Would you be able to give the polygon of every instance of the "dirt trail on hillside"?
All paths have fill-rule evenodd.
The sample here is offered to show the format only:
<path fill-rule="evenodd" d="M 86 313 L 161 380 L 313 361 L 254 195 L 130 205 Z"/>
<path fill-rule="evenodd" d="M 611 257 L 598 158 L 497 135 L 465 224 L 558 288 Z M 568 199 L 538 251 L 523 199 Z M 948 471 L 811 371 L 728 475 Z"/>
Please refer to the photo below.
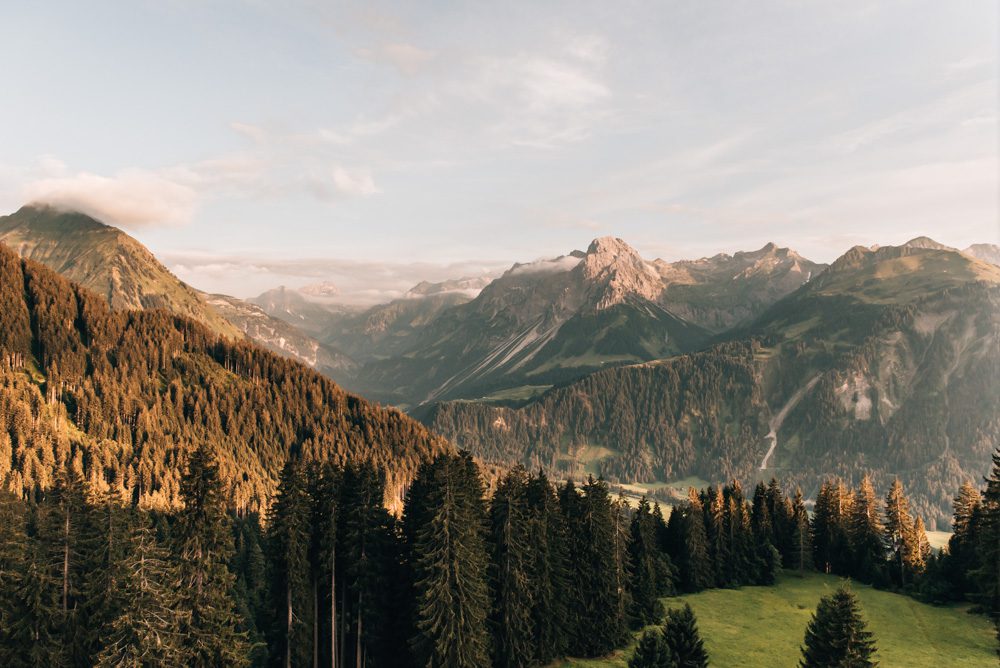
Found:
<path fill-rule="evenodd" d="M 821 378 L 821 374 L 817 374 L 804 386 L 798 389 L 789 399 L 779 412 L 770 420 L 769 424 L 770 432 L 764 437 L 772 442 L 760 465 L 759 470 L 765 470 L 769 460 L 775 451 L 777 444 L 777 432 L 779 431 L 784 420 L 792 409 L 802 398 Z"/>

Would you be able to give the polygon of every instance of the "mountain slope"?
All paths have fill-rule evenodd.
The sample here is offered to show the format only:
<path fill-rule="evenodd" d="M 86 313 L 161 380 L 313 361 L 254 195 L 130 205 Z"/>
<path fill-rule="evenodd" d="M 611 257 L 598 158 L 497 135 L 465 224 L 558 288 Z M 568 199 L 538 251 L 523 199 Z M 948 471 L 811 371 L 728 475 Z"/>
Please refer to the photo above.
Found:
<path fill-rule="evenodd" d="M 124 232 L 79 213 L 69 213 L 45 206 L 25 206 L 10 216 L 0 217 L 0 239 L 22 256 L 39 262 L 104 297 L 114 310 L 160 308 L 199 321 L 217 333 L 230 338 L 242 338 L 246 335 L 272 350 L 310 365 L 339 379 L 349 376 L 354 363 L 334 348 L 324 346 L 279 320 L 269 317 L 254 307 L 229 296 L 207 296 L 182 282 L 164 267 L 144 246 Z"/>
<path fill-rule="evenodd" d="M 384 409 L 345 392 L 320 374 L 244 341 L 222 340 L 197 322 L 161 311 L 111 311 L 103 299 L 42 266 L 0 246 L 0 484 L 21 495 L 50 487 L 56 467 L 68 464 L 80 471 L 98 490 L 112 486 L 125 490 L 144 505 L 163 508 L 177 504 L 178 483 L 187 453 L 203 444 L 215 449 L 235 509 L 260 511 L 275 490 L 278 475 L 289 454 L 340 462 L 370 460 L 388 469 L 388 502 L 395 504 L 419 465 L 450 446 L 395 409 Z"/>
<path fill-rule="evenodd" d="M 566 474 L 579 471 L 581 465 L 623 481 L 652 482 L 693 475 L 719 481 L 732 474 L 748 480 L 780 468 L 782 477 L 800 482 L 808 495 L 819 477 L 835 473 L 853 478 L 871 470 L 882 484 L 897 475 L 904 479 L 919 511 L 933 521 L 946 521 L 953 487 L 987 467 L 990 450 L 1000 438 L 1000 286 L 1000 269 L 953 250 L 944 250 L 920 241 L 897 247 L 851 249 L 824 272 L 766 310 L 756 321 L 729 332 L 730 342 L 699 352 L 649 364 L 606 370 L 549 392 L 517 409 L 467 402 L 447 402 L 428 414 L 427 424 L 472 452 L 496 459 L 511 458 Z M 775 426 L 776 446 L 767 461 L 769 423 L 788 405 Z"/>
<path fill-rule="evenodd" d="M 163 308 L 198 321 L 220 334 L 230 337 L 240 337 L 237 329 L 205 304 L 197 292 L 176 278 L 140 243 L 119 229 L 101 223 L 83 214 L 64 212 L 46 206 L 32 205 L 23 207 L 12 215 L 0 217 L 0 240 L 23 257 L 39 262 L 104 297 L 114 310 Z"/>
<path fill-rule="evenodd" d="M 334 347 L 319 342 L 285 321 L 270 316 L 259 307 L 249 302 L 225 295 L 200 293 L 206 304 L 257 343 L 274 352 L 299 361 L 341 383 L 349 380 L 356 371 L 357 365 L 351 358 Z"/>
<path fill-rule="evenodd" d="M 965 249 L 965 253 L 979 259 L 995 265 L 1000 265 L 1000 245 L 983 243 L 981 244 L 974 244 Z"/>

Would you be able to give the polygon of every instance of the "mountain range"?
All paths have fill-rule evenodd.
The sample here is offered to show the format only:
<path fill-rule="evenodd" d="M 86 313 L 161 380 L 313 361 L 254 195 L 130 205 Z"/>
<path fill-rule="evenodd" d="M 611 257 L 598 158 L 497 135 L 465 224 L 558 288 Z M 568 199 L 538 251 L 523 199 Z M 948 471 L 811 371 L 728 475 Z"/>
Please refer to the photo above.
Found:
<path fill-rule="evenodd" d="M 250 339 L 328 375 L 353 392 L 406 409 L 448 440 L 501 467 L 517 461 L 561 477 L 592 473 L 652 491 L 693 475 L 710 481 L 767 477 L 778 471 L 810 493 L 820 477 L 835 474 L 853 479 L 867 470 L 881 483 L 895 475 L 905 479 L 922 514 L 942 523 L 956 484 L 985 467 L 990 449 L 1000 438 L 1000 275 L 998 246 L 980 243 L 960 252 L 922 236 L 900 246 L 851 248 L 828 267 L 772 243 L 753 251 L 671 262 L 645 259 L 620 238 L 597 238 L 583 251 L 514 265 L 495 279 L 479 277 L 416 285 L 401 299 L 367 308 L 343 305 L 333 284 L 274 289 L 250 300 L 201 293 L 178 280 L 132 237 L 85 216 L 32 205 L 0 220 L 0 242 L 99 293 L 115 310 L 162 309 L 201 322 L 224 340 Z"/>

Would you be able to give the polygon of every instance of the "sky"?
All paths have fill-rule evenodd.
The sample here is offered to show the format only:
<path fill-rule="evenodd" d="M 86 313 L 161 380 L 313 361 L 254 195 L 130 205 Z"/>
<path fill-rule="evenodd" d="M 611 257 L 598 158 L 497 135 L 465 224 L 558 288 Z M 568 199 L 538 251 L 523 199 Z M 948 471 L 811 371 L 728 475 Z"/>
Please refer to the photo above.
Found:
<path fill-rule="evenodd" d="M 755 0 L 630 2 L 364 2 L 189 0 L 73 2 L 0 3 L 0 214 L 35 200 L 84 211 L 137 237 L 183 279 L 201 289 L 247 297 L 272 287 L 332 280 L 346 300 L 373 302 L 399 295 L 417 281 L 496 273 L 511 263 L 565 254 L 604 234 L 622 237 L 646 257 L 673 260 L 758 248 L 771 240 L 817 261 L 830 261 L 853 245 L 892 244 L 923 234 L 957 247 L 1000 240 L 998 5 L 994 0 L 845 2 Z"/>

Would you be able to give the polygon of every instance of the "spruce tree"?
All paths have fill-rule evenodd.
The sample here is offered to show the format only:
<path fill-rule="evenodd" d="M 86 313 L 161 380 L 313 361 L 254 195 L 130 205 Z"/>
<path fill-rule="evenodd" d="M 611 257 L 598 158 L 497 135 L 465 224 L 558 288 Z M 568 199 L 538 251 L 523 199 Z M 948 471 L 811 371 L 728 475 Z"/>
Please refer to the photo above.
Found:
<path fill-rule="evenodd" d="M 698 495 L 692 487 L 689 491 L 689 502 L 675 508 L 674 512 L 681 511 L 681 518 L 683 554 L 681 566 L 682 585 L 686 585 L 688 591 L 695 592 L 713 586 L 715 569 L 712 554 L 710 550 L 706 528 L 705 511 Z"/>
<path fill-rule="evenodd" d="M 675 668 L 678 664 L 674 661 L 661 630 L 647 630 L 641 637 L 632 656 L 628 662 L 628 668 Z"/>
<path fill-rule="evenodd" d="M 173 564 L 168 550 L 157 543 L 155 534 L 147 517 L 140 515 L 132 519 L 127 552 L 123 558 L 117 586 L 121 588 L 122 610 L 108 625 L 103 635 L 102 648 L 94 664 L 101 668 L 123 667 L 132 668 L 143 668 L 147 666 L 180 667 L 190 665 L 179 633 L 184 626 L 182 617 L 185 613 L 179 607 L 177 566 Z"/>
<path fill-rule="evenodd" d="M 792 503 L 792 523 L 793 527 L 792 534 L 792 561 L 788 566 L 799 571 L 800 575 L 813 568 L 813 555 L 812 540 L 808 514 L 805 507 L 801 489 L 797 488 Z"/>
<path fill-rule="evenodd" d="M 909 502 L 905 495 L 900 480 L 895 479 L 887 495 L 885 501 L 884 543 L 888 547 L 890 567 L 897 585 L 906 586 L 922 569 L 923 560 L 909 509 Z"/>
<path fill-rule="evenodd" d="M 491 627 L 493 635 L 494 665 L 503 668 L 512 668 L 531 664 L 538 653 L 535 646 L 532 615 L 533 597 L 532 567 L 534 563 L 532 544 L 532 531 L 526 497 L 527 475 L 522 467 L 517 466 L 501 479 L 492 497 L 489 513 L 491 562 L 490 577 L 493 602 L 491 620 Z"/>
<path fill-rule="evenodd" d="M 310 517 L 310 504 L 303 473 L 295 463 L 288 461 L 282 471 L 277 492 L 268 516 L 268 556 L 272 621 L 269 637 L 269 644 L 273 664 L 288 668 L 310 664 L 312 656 L 312 599 L 309 579 Z"/>
<path fill-rule="evenodd" d="M 335 667 L 339 665 L 338 626 L 340 622 L 338 614 L 338 530 L 342 521 L 341 514 L 340 491 L 344 471 L 329 462 L 325 462 L 310 478 L 310 495 L 313 505 L 311 557 L 314 587 L 323 591 L 316 593 L 323 609 L 317 611 L 315 623 L 319 626 L 316 642 L 322 641 L 317 651 L 319 665 Z M 344 583 L 340 582 L 339 587 L 344 588 Z"/>
<path fill-rule="evenodd" d="M 182 640 L 189 667 L 200 668 L 223 665 L 232 666 L 246 666 L 250 652 L 245 635 L 239 631 L 240 623 L 232 597 L 234 578 L 228 566 L 234 552 L 233 539 L 226 510 L 227 499 L 213 455 L 204 445 L 190 454 L 187 469 L 180 484 L 180 495 L 184 505 L 177 518 L 173 533 L 174 551 L 179 561 L 180 595 L 179 610 L 183 615 Z"/>
<path fill-rule="evenodd" d="M 832 666 L 863 668 L 877 665 L 873 658 L 876 651 L 874 639 L 861 616 L 857 598 L 845 587 L 841 587 L 837 592 L 820 600 L 817 609 L 807 627 L 804 640 L 805 646 L 801 648 L 803 657 L 800 663 L 801 668 L 828 668 Z"/>
<path fill-rule="evenodd" d="M 566 593 L 572 587 L 568 569 L 569 565 L 568 542 L 565 523 L 562 519 L 555 491 L 544 474 L 540 472 L 529 479 L 526 489 L 526 497 L 531 525 L 532 564 L 530 570 L 530 580 L 533 591 L 532 610 L 533 635 L 536 651 L 535 662 L 545 665 L 564 655 L 568 649 L 570 612 L 567 606 Z"/>
<path fill-rule="evenodd" d="M 416 602 L 416 636 L 413 643 L 419 664 L 434 668 L 479 668 L 489 664 L 490 656 L 487 622 L 490 607 L 487 580 L 488 559 L 485 541 L 485 519 L 482 484 L 470 455 L 464 452 L 457 455 L 439 455 L 430 466 L 422 467 L 418 477 L 425 477 L 422 502 L 427 506 L 411 516 L 425 518 L 423 525 L 411 528 L 415 538 L 413 549 Z"/>
<path fill-rule="evenodd" d="M 855 493 L 849 517 L 849 532 L 853 563 L 853 573 L 859 579 L 868 583 L 878 584 L 883 581 L 886 550 L 884 542 L 884 528 L 882 524 L 880 505 L 869 476 L 865 475 Z"/>
<path fill-rule="evenodd" d="M 971 578 L 973 573 L 979 569 L 978 534 L 980 523 L 982 499 L 979 491 L 971 482 L 967 481 L 962 484 L 958 493 L 954 499 L 954 511 L 952 527 L 953 534 L 949 539 L 947 552 L 942 567 L 948 579 L 949 587 L 949 596 L 954 599 L 962 599 L 975 589 L 975 583 Z"/>
<path fill-rule="evenodd" d="M 1000 643 L 1000 447 L 992 454 L 993 464 L 990 474 L 985 478 L 986 488 L 983 494 L 977 536 L 977 545 L 978 567 L 972 575 L 977 587 L 971 598 L 990 616 L 996 626 L 998 643 Z M 1000 653 L 1000 644 L 998 644 L 998 653 Z"/>
<path fill-rule="evenodd" d="M 629 619 L 633 628 L 639 628 L 659 621 L 663 614 L 663 606 L 659 599 L 662 588 L 660 581 L 664 571 L 662 563 L 665 556 L 660 554 L 656 541 L 656 524 L 648 500 L 643 497 L 633 515 L 630 526 L 629 557 L 632 569 L 629 586 L 631 598 Z"/>
<path fill-rule="evenodd" d="M 695 615 L 688 603 L 682 608 L 668 610 L 663 629 L 663 635 L 674 665 L 685 668 L 706 668 L 708 664 L 708 656 L 698 630 Z"/>

